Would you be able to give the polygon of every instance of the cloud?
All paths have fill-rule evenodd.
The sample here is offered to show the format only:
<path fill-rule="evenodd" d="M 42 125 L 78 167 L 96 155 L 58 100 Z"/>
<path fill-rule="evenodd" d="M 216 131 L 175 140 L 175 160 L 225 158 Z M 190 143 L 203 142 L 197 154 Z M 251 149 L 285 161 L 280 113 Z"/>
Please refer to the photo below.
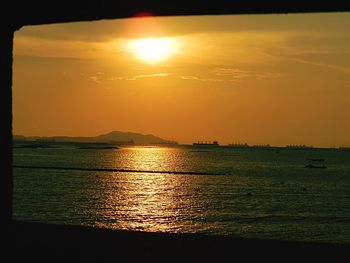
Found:
<path fill-rule="evenodd" d="M 180 76 L 181 79 L 186 80 L 204 81 L 208 81 L 219 82 L 225 81 L 223 79 L 211 78 L 202 78 L 194 76 Z"/>
<path fill-rule="evenodd" d="M 266 79 L 279 78 L 284 75 L 280 73 L 269 72 L 265 71 L 261 71 L 243 70 L 238 68 L 220 67 L 216 67 L 214 68 L 208 69 L 207 74 L 205 77 L 196 74 L 186 75 L 180 75 L 179 78 L 185 80 L 190 80 L 208 82 L 237 82 L 243 79 L 253 78 L 256 79 Z"/>
<path fill-rule="evenodd" d="M 163 77 L 169 76 L 171 74 L 165 73 L 159 73 L 147 74 L 132 76 L 111 76 L 107 77 L 101 76 L 104 74 L 100 72 L 97 72 L 96 75 L 87 76 L 88 81 L 92 81 L 99 84 L 103 82 L 104 81 L 134 81 L 140 79 L 154 78 Z M 81 76 L 86 75 L 82 73 Z"/>
<path fill-rule="evenodd" d="M 168 73 L 156 73 L 152 74 L 144 74 L 131 77 L 128 78 L 124 78 L 124 80 L 134 80 L 146 78 L 150 78 L 165 77 L 169 75 Z"/>
<path fill-rule="evenodd" d="M 110 58 L 112 54 L 120 56 L 123 54 L 120 49 L 117 49 L 118 46 L 116 42 L 90 42 L 74 40 L 57 40 L 21 35 L 15 35 L 14 42 L 14 55 L 55 58 L 76 58 L 83 59 Z M 123 47 L 121 43 L 119 46 Z"/>
<path fill-rule="evenodd" d="M 97 76 L 90 76 L 89 75 L 88 80 L 94 82 L 98 84 L 102 83 L 102 81 L 98 79 L 100 78 Z"/>
<path fill-rule="evenodd" d="M 244 70 L 236 68 L 215 68 L 212 70 L 216 76 L 227 77 L 231 80 L 237 80 L 245 78 L 265 79 L 268 78 L 278 78 L 282 76 L 282 74 L 278 73 L 259 71 L 254 71 Z"/>
<path fill-rule="evenodd" d="M 292 60 L 296 62 L 297 62 L 310 65 L 327 68 L 331 69 L 345 73 L 350 74 L 350 67 L 345 67 L 332 64 L 316 62 L 303 59 L 290 59 Z"/>
<path fill-rule="evenodd" d="M 170 75 L 167 73 L 155 73 L 153 74 L 146 74 L 135 76 L 135 78 L 145 78 L 160 77 L 164 77 Z"/>
<path fill-rule="evenodd" d="M 301 44 L 297 45 L 289 42 L 287 42 L 283 45 L 285 46 L 273 47 L 268 48 L 264 51 L 268 54 L 273 56 L 277 58 L 284 58 L 303 57 L 313 55 L 332 55 L 336 53 L 337 52 L 333 50 L 329 47 L 320 46 L 320 42 L 322 44 L 323 40 L 319 40 L 319 42 L 315 41 L 315 43 L 313 43 L 312 47 L 307 47 L 299 45 Z M 302 37 L 301 35 L 300 38 Z"/>

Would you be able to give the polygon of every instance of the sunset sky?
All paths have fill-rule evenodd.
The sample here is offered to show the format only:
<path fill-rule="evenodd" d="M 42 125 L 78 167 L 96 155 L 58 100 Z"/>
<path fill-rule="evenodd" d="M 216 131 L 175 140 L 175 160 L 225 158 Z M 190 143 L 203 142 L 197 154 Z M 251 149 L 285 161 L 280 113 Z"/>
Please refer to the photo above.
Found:
<path fill-rule="evenodd" d="M 13 133 L 29 136 L 35 135 L 44 136 L 64 135 L 71 136 L 93 136 L 116 130 L 152 134 L 181 143 L 190 143 L 200 140 L 218 140 L 220 144 L 237 143 L 282 145 L 293 144 L 303 144 L 326 147 L 350 146 L 350 13 L 324 14 L 164 17 L 160 18 L 151 17 L 35 26 L 25 27 L 15 33 L 13 76 Z"/>

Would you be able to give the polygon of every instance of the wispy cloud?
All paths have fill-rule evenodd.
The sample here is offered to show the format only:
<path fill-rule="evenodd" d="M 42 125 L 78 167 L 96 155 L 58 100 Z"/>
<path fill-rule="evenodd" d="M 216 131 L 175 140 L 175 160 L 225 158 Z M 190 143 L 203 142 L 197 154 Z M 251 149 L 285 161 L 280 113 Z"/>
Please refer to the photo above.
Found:
<path fill-rule="evenodd" d="M 296 62 L 297 62 L 310 65 L 327 68 L 342 72 L 349 74 L 350 74 L 350 67 L 345 67 L 337 65 L 332 64 L 324 63 L 317 62 L 303 59 L 290 59 L 292 60 Z"/>
<path fill-rule="evenodd" d="M 263 79 L 270 78 L 278 78 L 282 76 L 283 75 L 279 73 L 260 71 L 256 71 L 244 70 L 236 68 L 215 68 L 211 71 L 217 76 L 224 77 L 228 77 L 229 79 L 227 80 L 233 80 L 231 81 L 247 78 Z"/>
<path fill-rule="evenodd" d="M 165 77 L 169 75 L 168 73 L 155 73 L 153 74 L 149 74 L 135 75 L 137 76 L 123 78 L 123 80 L 135 80 L 147 78 L 154 78 L 161 77 Z"/>
<path fill-rule="evenodd" d="M 155 73 L 153 74 L 146 74 L 135 76 L 135 78 L 145 78 L 160 77 L 164 77 L 170 75 L 167 73 Z"/>
<path fill-rule="evenodd" d="M 208 81 L 219 82 L 225 81 L 223 79 L 213 78 L 202 78 L 194 76 L 180 76 L 181 79 L 186 80 L 204 81 Z"/>
<path fill-rule="evenodd" d="M 94 75 L 87 76 L 88 81 L 92 81 L 99 84 L 103 82 L 104 81 L 134 81 L 140 79 L 154 78 L 170 76 L 169 75 L 168 73 L 161 73 L 145 74 L 133 76 L 103 76 L 103 73 L 99 72 L 98 72 Z M 82 73 L 81 75 L 87 75 Z"/>

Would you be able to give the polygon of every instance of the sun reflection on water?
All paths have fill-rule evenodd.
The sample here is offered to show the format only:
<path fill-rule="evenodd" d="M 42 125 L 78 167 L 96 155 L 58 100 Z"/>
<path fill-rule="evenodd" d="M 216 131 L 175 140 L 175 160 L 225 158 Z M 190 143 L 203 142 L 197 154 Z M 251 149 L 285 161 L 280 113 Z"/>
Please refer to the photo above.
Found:
<path fill-rule="evenodd" d="M 142 170 L 147 171 L 162 170 L 164 169 L 172 171 L 172 170 L 176 169 L 176 161 L 173 153 L 173 149 L 169 148 L 155 147 L 135 147 L 127 149 L 132 152 L 129 154 L 130 158 L 125 160 L 125 162 L 128 162 L 128 166 L 133 170 Z"/>
<path fill-rule="evenodd" d="M 105 191 L 106 197 L 104 207 L 101 216 L 105 219 L 106 223 L 101 222 L 97 225 L 112 227 L 116 229 L 139 230 L 145 231 L 180 232 L 184 225 L 184 220 L 183 215 L 189 215 L 194 200 L 189 197 L 188 189 L 190 176 L 182 175 L 159 174 L 149 173 L 114 173 L 105 184 Z M 158 170 L 174 170 L 179 164 L 173 149 L 169 148 L 143 147 L 136 147 L 127 149 L 129 158 L 125 160 L 125 166 L 133 170 L 151 171 Z M 188 219 L 186 221 L 188 225 Z"/>

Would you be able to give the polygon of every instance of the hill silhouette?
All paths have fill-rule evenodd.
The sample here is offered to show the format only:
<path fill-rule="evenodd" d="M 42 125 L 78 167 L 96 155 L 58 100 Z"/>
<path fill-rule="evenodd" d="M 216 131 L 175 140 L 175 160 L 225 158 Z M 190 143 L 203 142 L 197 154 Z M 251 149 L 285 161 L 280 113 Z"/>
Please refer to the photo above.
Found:
<path fill-rule="evenodd" d="M 92 137 L 81 137 L 59 136 L 51 136 L 47 137 L 33 136 L 28 137 L 21 135 L 13 135 L 14 140 L 39 141 L 45 141 L 66 142 L 81 142 L 116 143 L 122 143 L 145 144 L 176 144 L 176 142 L 168 140 L 155 136 L 151 134 L 143 134 L 132 132 L 113 131 L 108 133 Z"/>

